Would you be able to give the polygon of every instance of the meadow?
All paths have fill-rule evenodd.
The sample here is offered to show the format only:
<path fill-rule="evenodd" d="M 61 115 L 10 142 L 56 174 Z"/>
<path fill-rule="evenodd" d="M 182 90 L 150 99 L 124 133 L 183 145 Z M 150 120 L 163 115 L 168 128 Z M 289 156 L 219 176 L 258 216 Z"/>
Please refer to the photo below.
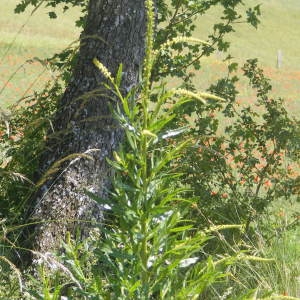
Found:
<path fill-rule="evenodd" d="M 63 49 L 79 37 L 80 33 L 73 24 L 79 15 L 79 11 L 73 10 L 58 15 L 58 19 L 53 20 L 47 19 L 46 10 L 40 9 L 33 13 L 29 11 L 20 15 L 14 15 L 13 10 L 18 0 L 2 0 L 2 14 L 0 20 L 0 108 L 6 109 L 10 105 L 31 94 L 36 90 L 41 90 L 46 82 L 55 77 L 45 62 L 46 58 Z M 264 69 L 265 73 L 272 81 L 273 88 L 272 96 L 285 98 L 287 110 L 293 115 L 298 116 L 300 111 L 300 57 L 299 53 L 300 41 L 300 4 L 298 0 L 262 0 L 262 22 L 257 29 L 250 29 L 243 24 L 238 24 L 236 32 L 229 37 L 232 44 L 230 52 L 241 68 L 247 58 L 258 58 L 260 67 Z M 261 268 L 256 266 L 238 272 L 243 286 L 251 285 L 251 280 L 276 292 L 283 297 L 290 295 L 300 298 L 300 228 L 295 226 L 290 230 L 290 224 L 299 219 L 299 205 L 285 202 L 276 202 L 270 209 L 268 217 L 263 223 L 258 225 L 255 234 L 263 236 L 262 227 L 273 230 L 278 237 L 271 243 L 262 239 L 260 243 L 256 244 L 257 253 L 274 258 L 276 262 L 276 268 L 271 268 L 268 264 Z M 228 62 L 224 62 L 225 54 L 217 53 L 203 60 L 201 68 L 194 79 L 195 85 L 201 90 L 206 90 L 210 84 L 226 74 Z M 195 37 L 202 39 L 209 34 L 218 14 L 217 7 L 198 21 Z M 238 97 L 241 105 L 245 104 L 254 103 L 255 96 L 245 79 L 238 83 L 240 93 Z M 282 54 L 282 61 L 280 69 L 277 64 L 277 56 L 279 49 Z M 255 0 L 247 0 L 247 5 L 257 3 Z M 241 75 L 241 69 L 236 72 Z M 286 167 L 290 166 L 287 161 Z"/>
<path fill-rule="evenodd" d="M 284 1 L 276 0 L 264 1 L 259 1 L 261 5 L 261 24 L 259 24 L 257 29 L 251 28 L 245 24 L 237 24 L 236 28 L 236 32 L 230 35 L 229 41 L 231 42 L 230 53 L 233 57 L 232 61 L 237 61 L 241 67 L 245 60 L 251 58 L 257 58 L 266 75 L 271 79 L 273 90 L 272 94 L 277 97 L 285 97 L 288 110 L 296 115 L 300 112 L 300 101 L 299 97 L 300 91 L 300 57 L 299 53 L 300 41 L 300 19 L 298 18 L 300 11 L 300 3 L 294 0 Z M 213 57 L 209 58 L 196 80 L 199 82 L 198 87 L 204 89 L 208 87 L 210 83 L 215 81 L 227 69 L 227 64 L 222 61 L 227 55 L 217 54 Z M 218 9 L 215 8 L 200 19 L 195 34 L 198 38 L 202 38 L 212 32 L 211 28 L 216 21 L 215 16 L 219 14 Z M 245 82 L 240 83 L 241 100 L 246 102 L 253 101 L 253 97 L 250 90 Z M 282 57 L 282 62 L 279 69 L 277 63 L 278 51 L 281 51 Z M 248 0 L 246 5 L 257 4 L 258 2 L 254 0 Z"/>
<path fill-rule="evenodd" d="M 0 23 L 0 106 L 4 107 L 15 102 L 19 99 L 43 87 L 44 82 L 50 79 L 53 74 L 47 69 L 42 60 L 65 48 L 79 37 L 80 31 L 73 25 L 80 13 L 75 9 L 59 14 L 57 19 L 53 20 L 46 17 L 46 10 L 40 8 L 31 15 L 31 10 L 16 16 L 13 11 L 18 0 L 2 0 L 2 12 Z M 237 24 L 236 32 L 230 35 L 229 40 L 232 44 L 230 51 L 234 61 L 240 62 L 240 67 L 249 58 L 258 58 L 268 77 L 272 80 L 273 94 L 286 99 L 286 105 L 290 112 L 297 114 L 300 110 L 299 98 L 300 90 L 300 57 L 299 53 L 300 41 L 300 21 L 298 17 L 300 13 L 300 3 L 296 0 L 282 1 L 278 0 L 260 1 L 262 5 L 262 22 L 257 29 L 250 28 L 244 24 Z M 202 90 L 206 89 L 209 85 L 226 72 L 227 63 L 223 62 L 226 54 L 215 54 L 203 62 L 201 71 L 198 72 L 196 79 L 196 86 Z M 219 14 L 218 8 L 215 8 L 199 19 L 194 36 L 201 39 L 212 32 L 212 25 L 216 22 L 216 18 Z M 240 96 L 243 101 L 251 101 L 251 93 L 246 84 L 240 83 Z M 282 54 L 281 68 L 277 68 L 277 56 L 279 49 Z M 248 0 L 247 5 L 256 4 L 256 0 Z"/>
<path fill-rule="evenodd" d="M 13 0 L 2 0 L 1 4 L 2 8 L 0 22 L 0 107 L 5 107 L 17 101 L 21 98 L 31 94 L 35 90 L 39 90 L 44 87 L 45 82 L 51 79 L 53 75 L 43 60 L 52 56 L 59 51 L 65 48 L 71 43 L 79 38 L 79 32 L 73 24 L 79 15 L 78 11 L 69 11 L 64 14 L 62 12 L 54 22 L 46 16 L 47 11 L 41 8 L 32 14 L 30 10 L 20 14 L 14 14 L 14 8 L 19 1 Z"/>

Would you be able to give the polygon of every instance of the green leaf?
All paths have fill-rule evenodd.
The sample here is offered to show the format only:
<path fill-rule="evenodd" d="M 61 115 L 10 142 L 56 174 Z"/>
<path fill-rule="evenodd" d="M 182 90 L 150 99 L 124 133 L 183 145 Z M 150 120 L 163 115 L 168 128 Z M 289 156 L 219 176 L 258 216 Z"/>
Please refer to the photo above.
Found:
<path fill-rule="evenodd" d="M 141 281 L 140 280 L 136 281 L 129 289 L 129 293 L 131 294 L 135 294 L 134 293 L 137 289 L 138 288 L 141 286 Z"/>
<path fill-rule="evenodd" d="M 189 230 L 194 227 L 192 226 L 194 225 L 185 225 L 187 226 L 183 226 L 170 229 L 170 232 L 180 232 Z"/>
<path fill-rule="evenodd" d="M 181 127 L 177 129 L 169 130 L 165 132 L 160 134 L 159 137 L 161 139 L 167 139 L 172 137 L 172 138 L 177 136 L 188 131 L 189 131 L 190 128 L 187 126 L 183 126 L 185 127 Z"/>
<path fill-rule="evenodd" d="M 117 87 L 120 87 L 122 78 L 123 67 L 122 62 L 119 66 L 115 79 L 115 83 Z"/>
<path fill-rule="evenodd" d="M 174 114 L 173 114 L 169 116 L 164 116 L 164 117 L 158 120 L 156 120 L 151 124 L 149 126 L 149 130 L 154 131 L 152 132 L 156 133 L 160 131 L 169 123 L 174 119 L 176 115 Z"/>
<path fill-rule="evenodd" d="M 117 170 L 124 171 L 124 167 L 115 161 L 109 160 L 111 159 L 106 158 L 107 162 L 114 168 Z"/>
<path fill-rule="evenodd" d="M 57 18 L 57 16 L 55 12 L 53 11 L 49 12 L 48 14 L 51 19 L 53 19 Z"/>
<path fill-rule="evenodd" d="M 84 190 L 85 194 L 95 201 L 99 204 L 106 205 L 111 205 L 111 199 L 106 199 L 99 196 L 94 193 L 91 192 L 85 189 Z"/>
<path fill-rule="evenodd" d="M 238 63 L 231 63 L 228 67 L 229 74 L 230 73 L 234 72 L 232 71 L 237 71 L 238 67 Z"/>

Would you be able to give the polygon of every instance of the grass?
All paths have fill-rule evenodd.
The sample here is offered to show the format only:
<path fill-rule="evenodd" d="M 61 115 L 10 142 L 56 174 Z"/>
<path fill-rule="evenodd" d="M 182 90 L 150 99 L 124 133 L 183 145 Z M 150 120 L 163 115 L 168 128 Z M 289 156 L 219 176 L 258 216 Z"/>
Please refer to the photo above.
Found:
<path fill-rule="evenodd" d="M 231 35 L 230 40 L 235 42 L 232 45 L 232 53 L 235 58 L 242 59 L 258 57 L 266 67 L 272 68 L 276 68 L 277 50 L 282 50 L 283 56 L 283 62 L 282 66 L 284 70 L 298 71 L 300 64 L 300 59 L 298 50 L 300 45 L 300 40 L 299 36 L 300 30 L 300 21 L 298 17 L 300 10 L 300 6 L 299 1 L 295 0 L 282 1 L 280 0 L 264 0 L 260 1 L 254 0 L 246 0 L 245 5 L 250 6 L 252 5 L 261 4 L 261 22 L 257 30 L 245 24 L 237 24 L 235 33 Z M 198 25 L 197 36 L 206 36 L 211 30 L 213 24 L 216 23 L 216 16 L 218 13 L 218 8 L 216 8 L 202 18 Z"/>
<path fill-rule="evenodd" d="M 300 40 L 300 21 L 298 17 L 300 12 L 300 3 L 296 0 L 280 1 L 282 0 L 266 0 L 260 1 L 252 0 L 248 0 L 244 3 L 249 6 L 261 3 L 262 16 L 261 17 L 261 22 L 257 30 L 245 24 L 237 24 L 235 33 L 231 34 L 228 39 L 231 43 L 231 52 L 235 60 L 242 64 L 247 58 L 258 58 L 267 75 L 272 81 L 274 95 L 286 98 L 286 103 L 288 110 L 296 115 L 300 112 L 299 96 L 300 92 L 300 58 L 299 54 Z M 208 59 L 196 80 L 200 89 L 206 88 L 226 71 L 227 63 L 221 62 L 226 56 L 218 54 Z M 206 37 L 211 31 L 212 25 L 217 22 L 216 16 L 221 14 L 217 7 L 200 19 L 195 34 L 196 37 L 201 38 Z M 242 101 L 252 101 L 251 89 L 248 88 L 245 83 L 241 82 L 240 87 L 242 92 L 240 96 Z M 277 69 L 277 51 L 282 50 L 283 59 L 281 68 Z"/>
<path fill-rule="evenodd" d="M 262 232 L 270 231 L 275 232 L 270 240 L 261 239 L 262 243 L 258 246 L 258 250 L 266 256 L 274 258 L 274 265 L 264 265 L 260 271 L 261 280 L 272 289 L 282 293 L 284 295 L 292 295 L 300 298 L 300 233 L 299 220 L 298 222 L 298 226 L 294 226 L 299 218 L 300 204 L 281 202 L 274 203 L 272 207 L 270 207 L 268 215 L 262 223 L 267 229 L 263 230 Z"/>
<path fill-rule="evenodd" d="M 269 241 L 262 239 L 262 243 L 258 248 L 259 253 L 264 256 L 273 258 L 274 262 L 271 264 L 266 264 L 260 265 L 259 269 L 253 270 L 250 275 L 249 281 L 255 279 L 262 287 L 275 291 L 279 294 L 289 296 L 300 297 L 300 245 L 299 241 L 300 237 L 300 230 L 299 226 L 291 230 L 283 230 L 281 234 Z M 280 223 L 288 221 L 287 220 L 286 216 L 282 215 L 280 210 L 279 214 L 273 215 Z M 273 223 L 267 222 L 266 226 L 277 226 Z"/>
<path fill-rule="evenodd" d="M 300 233 L 299 227 L 292 230 L 285 231 L 279 236 L 269 241 L 262 238 L 260 240 L 262 244 L 256 245 L 257 255 L 274 259 L 268 263 L 260 264 L 262 263 L 248 262 L 239 266 L 235 275 L 240 281 L 243 287 L 249 289 L 257 288 L 258 291 L 272 291 L 274 295 L 290 297 L 300 297 L 300 245 L 299 243 Z M 265 225 L 271 226 L 271 222 Z M 238 293 L 235 298 L 238 299 Z M 283 217 L 277 216 L 278 219 Z"/>
<path fill-rule="evenodd" d="M 0 107 L 5 107 L 20 98 L 43 86 L 43 83 L 51 78 L 51 74 L 39 62 L 27 63 L 20 68 L 22 64 L 33 57 L 46 58 L 62 49 L 79 37 L 79 32 L 74 25 L 74 21 L 79 17 L 79 12 L 74 9 L 65 14 L 59 13 L 58 19 L 54 20 L 47 18 L 45 9 L 40 9 L 31 16 L 29 11 L 20 15 L 14 15 L 13 10 L 19 0 L 2 0 L 2 13 L 0 23 L 0 89 L 6 87 L 0 95 Z M 248 0 L 246 5 L 262 4 L 262 21 L 257 30 L 244 24 L 237 24 L 235 33 L 228 38 L 232 43 L 231 51 L 236 60 L 241 63 L 247 59 L 257 57 L 268 75 L 272 80 L 275 95 L 287 98 L 286 104 L 290 112 L 297 114 L 300 110 L 299 100 L 300 88 L 300 58 L 299 54 L 300 40 L 300 21 L 298 17 L 300 10 L 299 0 L 289 0 L 285 1 L 277 0 Z M 196 79 L 198 88 L 203 91 L 226 70 L 226 63 L 222 62 L 224 55 L 216 55 L 206 60 Z M 218 21 L 216 16 L 220 15 L 219 8 L 215 8 L 199 19 L 195 37 L 204 38 L 211 32 L 212 25 Z M 245 83 L 241 83 L 241 100 L 248 102 L 253 97 Z M 277 52 L 280 48 L 283 54 L 283 60 L 281 69 L 276 68 Z M 17 73 L 10 79 L 15 71 Z"/>
<path fill-rule="evenodd" d="M 45 82 L 50 79 L 52 74 L 37 60 L 32 60 L 36 57 L 43 59 L 51 56 L 55 53 L 65 48 L 73 41 L 79 37 L 79 31 L 74 27 L 74 22 L 80 14 L 77 10 L 68 11 L 65 15 L 59 14 L 58 19 L 54 21 L 49 19 L 46 15 L 47 11 L 44 9 L 40 9 L 31 16 L 31 11 L 18 15 L 14 14 L 14 8 L 19 1 L 17 0 L 2 0 L 2 6 L 0 24 L 0 30 L 1 34 L 0 39 L 0 91 L 3 90 L 0 94 L 0 107 L 5 107 L 15 102 L 22 97 L 42 88 Z"/>

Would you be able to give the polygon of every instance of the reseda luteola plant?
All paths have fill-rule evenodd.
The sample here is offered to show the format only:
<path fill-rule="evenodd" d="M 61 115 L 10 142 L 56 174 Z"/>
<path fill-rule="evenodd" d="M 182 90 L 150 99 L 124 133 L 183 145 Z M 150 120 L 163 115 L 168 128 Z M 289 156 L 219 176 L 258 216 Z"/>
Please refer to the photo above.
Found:
<path fill-rule="evenodd" d="M 95 64 L 108 81 L 107 88 L 117 96 L 119 103 L 114 115 L 124 130 L 126 139 L 119 151 L 114 153 L 114 161 L 109 161 L 115 172 L 114 186 L 109 199 L 100 199 L 92 193 L 88 193 L 107 210 L 107 218 L 112 220 L 103 230 L 105 235 L 99 242 L 97 251 L 102 281 L 100 286 L 88 286 L 89 295 L 101 295 L 103 299 L 107 297 L 117 299 L 196 299 L 213 283 L 225 277 L 224 267 L 242 259 L 258 259 L 238 253 L 215 261 L 210 257 L 206 260 L 202 249 L 206 241 L 211 238 L 210 232 L 231 228 L 239 230 L 243 227 L 236 225 L 215 227 L 205 231 L 194 231 L 194 220 L 187 219 L 190 209 L 196 204 L 195 200 L 181 197 L 187 191 L 180 183 L 182 175 L 175 169 L 170 168 L 171 163 L 181 156 L 185 148 L 191 145 L 191 140 L 187 139 L 175 145 L 164 142 L 170 137 L 175 138 L 186 133 L 189 129 L 185 127 L 179 128 L 168 128 L 175 115 L 174 105 L 177 108 L 189 101 L 200 101 L 203 105 L 206 99 L 221 100 L 217 97 L 206 93 L 196 93 L 181 89 L 168 91 L 162 88 L 155 90 L 156 100 L 153 108 L 150 101 L 153 91 L 150 87 L 150 77 L 152 65 L 155 57 L 152 47 L 153 8 L 152 1 L 146 1 L 148 14 L 147 47 L 144 69 L 144 76 L 140 87 L 134 88 L 125 97 L 119 88 L 122 77 L 122 65 L 114 78 L 102 63 L 94 59 Z M 176 104 L 171 106 L 174 99 Z"/>
<path fill-rule="evenodd" d="M 191 207 L 195 204 L 193 199 L 183 198 L 182 194 L 187 190 L 179 184 L 182 174 L 170 168 L 171 163 L 182 155 L 184 149 L 192 143 L 189 138 L 175 146 L 164 142 L 170 137 L 174 138 L 189 131 L 189 127 L 175 128 L 168 128 L 175 115 L 175 109 L 190 101 L 197 101 L 205 105 L 206 99 L 222 100 L 216 96 L 205 93 L 197 93 L 181 89 L 169 91 L 161 88 L 156 99 L 156 104 L 152 108 L 150 100 L 154 93 L 150 86 L 151 69 L 155 56 L 152 46 L 153 34 L 153 2 L 146 0 L 148 15 L 147 46 L 143 77 L 140 87 L 133 88 L 127 95 L 123 95 L 120 89 L 122 77 L 122 64 L 114 78 L 104 65 L 95 58 L 93 62 L 108 81 L 106 88 L 115 95 L 119 102 L 114 114 L 125 133 L 126 140 L 118 152 L 114 152 L 114 160 L 109 162 L 116 172 L 110 199 L 101 199 L 90 193 L 86 192 L 107 210 L 107 226 L 101 229 L 104 235 L 96 241 L 95 256 L 97 262 L 90 274 L 81 267 L 85 263 L 81 261 L 77 250 L 81 248 L 68 239 L 65 245 L 66 252 L 64 264 L 77 281 L 72 292 L 73 297 L 86 294 L 88 297 L 122 299 L 178 299 L 199 297 L 213 282 L 224 277 L 224 269 L 228 263 L 243 258 L 238 254 L 234 257 L 225 257 L 217 261 L 201 258 L 203 245 L 210 237 L 209 231 L 194 231 L 194 221 L 186 218 Z M 42 294 L 50 295 L 51 284 L 46 280 Z M 228 227 L 221 226 L 210 231 L 219 231 Z M 229 226 L 240 230 L 241 226 Z M 169 106 L 175 99 L 177 104 Z M 61 270 L 67 278 L 69 274 Z M 40 275 L 45 276 L 44 270 Z"/>
<path fill-rule="evenodd" d="M 200 250 L 209 236 L 203 232 L 189 234 L 193 227 L 192 221 L 184 218 L 193 201 L 189 199 L 183 199 L 181 195 L 185 189 L 179 185 L 181 174 L 169 168 L 170 163 L 175 159 L 180 156 L 184 148 L 191 144 L 189 139 L 175 146 L 163 144 L 168 137 L 175 137 L 186 132 L 188 128 L 165 129 L 175 116 L 172 106 L 165 112 L 163 108 L 168 104 L 170 99 L 177 97 L 177 107 L 189 100 L 202 101 L 211 96 L 207 94 L 198 94 L 185 90 L 161 91 L 153 108 L 150 109 L 150 99 L 152 92 L 150 88 L 150 80 L 152 65 L 155 58 L 152 46 L 153 36 L 153 12 L 152 1 L 146 1 L 148 14 L 147 47 L 141 91 L 134 89 L 124 97 L 119 89 L 122 71 L 121 66 L 115 80 L 103 65 L 95 59 L 94 63 L 111 84 L 111 89 L 118 97 L 120 104 L 115 113 L 116 118 L 125 131 L 127 147 L 123 145 L 118 153 L 114 153 L 115 160 L 109 162 L 116 171 L 112 198 L 106 201 L 98 199 L 105 206 L 116 221 L 106 233 L 106 238 L 101 249 L 105 258 L 103 264 L 112 270 L 106 274 L 108 290 L 117 299 L 149 299 L 153 297 L 161 299 L 178 299 L 201 294 L 210 283 L 221 277 L 222 273 L 207 266 L 204 262 L 198 263 Z M 210 281 L 204 278 L 209 275 Z"/>

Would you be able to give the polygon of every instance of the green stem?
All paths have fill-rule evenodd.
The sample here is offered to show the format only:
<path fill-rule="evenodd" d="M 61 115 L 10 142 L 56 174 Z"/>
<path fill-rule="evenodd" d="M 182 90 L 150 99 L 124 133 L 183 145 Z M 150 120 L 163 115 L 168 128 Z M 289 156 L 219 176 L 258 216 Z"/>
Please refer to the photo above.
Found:
<path fill-rule="evenodd" d="M 149 293 L 149 274 L 147 270 L 148 255 L 147 242 L 147 236 L 148 232 L 147 227 L 147 216 L 143 215 L 141 225 L 141 229 L 143 237 L 142 239 L 141 252 L 142 265 L 143 265 L 141 277 L 142 285 L 144 289 L 144 295 L 145 299 L 148 299 Z"/>
<path fill-rule="evenodd" d="M 147 156 L 148 152 L 147 141 L 147 137 L 142 135 L 141 144 L 141 160 L 142 164 L 141 168 L 142 192 L 141 198 L 142 200 L 141 207 L 142 211 L 141 220 L 141 233 L 142 237 L 141 246 L 141 252 L 140 254 L 142 262 L 142 272 L 141 277 L 142 285 L 144 288 L 144 295 L 145 299 L 148 299 L 149 293 L 149 274 L 147 269 L 148 257 L 149 256 L 147 243 L 148 239 L 148 210 L 149 208 L 147 204 L 148 179 L 148 165 Z M 147 103 L 145 103 L 145 109 L 149 108 L 148 107 Z"/>

